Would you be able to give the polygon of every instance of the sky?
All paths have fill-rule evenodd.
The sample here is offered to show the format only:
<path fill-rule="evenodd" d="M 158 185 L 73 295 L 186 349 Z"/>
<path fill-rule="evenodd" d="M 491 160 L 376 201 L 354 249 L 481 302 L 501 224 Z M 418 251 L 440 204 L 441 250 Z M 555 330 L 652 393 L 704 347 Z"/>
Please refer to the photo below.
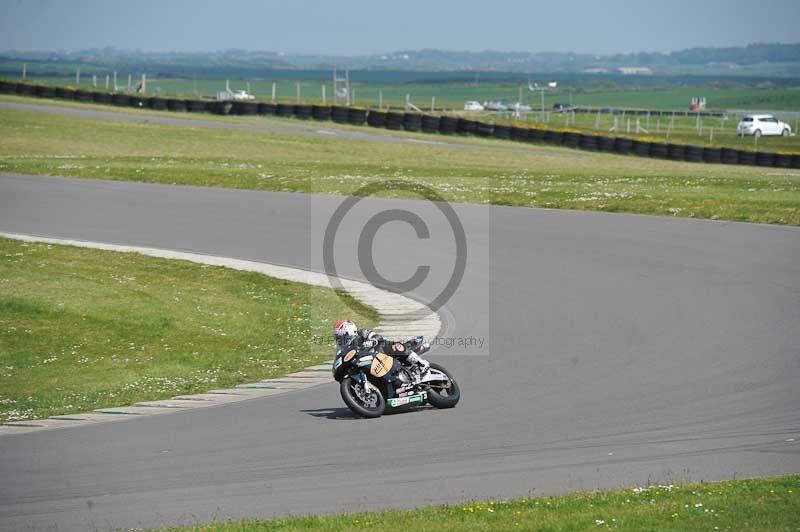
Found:
<path fill-rule="evenodd" d="M 473 1 L 429 0 L 290 0 L 282 1 L 258 0 L 202 1 L 170 0 L 0 0 L 0 50 L 74 50 L 108 47 L 154 51 L 205 51 L 239 49 L 321 54 L 358 55 L 428 48 L 451 50 L 548 51 L 608 54 L 624 52 L 679 50 L 696 46 L 737 46 L 755 42 L 800 42 L 800 0 L 566 0 L 562 1 L 512 0 Z"/>

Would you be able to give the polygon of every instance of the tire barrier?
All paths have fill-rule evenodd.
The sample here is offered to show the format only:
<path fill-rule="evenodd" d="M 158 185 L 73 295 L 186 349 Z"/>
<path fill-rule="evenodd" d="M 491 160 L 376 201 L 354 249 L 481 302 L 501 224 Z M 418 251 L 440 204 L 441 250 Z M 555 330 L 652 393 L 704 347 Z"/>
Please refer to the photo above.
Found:
<path fill-rule="evenodd" d="M 475 134 L 482 137 L 492 137 L 494 133 L 494 124 L 478 121 L 476 124 Z"/>
<path fill-rule="evenodd" d="M 422 115 L 421 130 L 425 133 L 433 134 L 438 132 L 439 128 L 440 117 L 432 115 Z"/>
<path fill-rule="evenodd" d="M 768 152 L 758 152 L 756 156 L 756 164 L 759 166 L 769 167 L 774 166 L 774 153 Z"/>
<path fill-rule="evenodd" d="M 714 164 L 720 164 L 722 159 L 722 149 L 720 148 L 707 147 L 703 150 L 703 154 L 702 158 L 703 162 Z"/>
<path fill-rule="evenodd" d="M 791 168 L 792 164 L 792 156 L 788 154 L 776 153 L 774 157 L 774 166 L 782 168 Z"/>
<path fill-rule="evenodd" d="M 647 141 L 634 140 L 632 146 L 632 152 L 638 156 L 643 157 L 650 157 L 651 143 Z"/>
<path fill-rule="evenodd" d="M 650 157 L 655 158 L 663 159 L 667 159 L 669 155 L 668 150 L 668 145 L 661 143 L 650 143 Z"/>
<path fill-rule="evenodd" d="M 702 147 L 689 145 L 684 147 L 684 160 L 690 162 L 703 162 L 704 152 L 704 148 Z"/>
<path fill-rule="evenodd" d="M 685 146 L 678 144 L 668 144 L 668 159 L 676 161 L 685 161 Z"/>
<path fill-rule="evenodd" d="M 418 113 L 405 113 L 403 120 L 403 127 L 406 131 L 415 132 L 419 132 L 421 129 L 422 115 Z"/>
<path fill-rule="evenodd" d="M 209 112 L 225 115 L 232 113 L 248 115 L 259 114 L 277 114 L 281 116 L 292 116 L 360 125 L 366 123 L 373 127 L 385 127 L 395 130 L 419 131 L 449 135 L 456 133 L 528 142 L 541 142 L 573 148 L 630 154 L 681 161 L 702 162 L 712 164 L 755 165 L 765 167 L 800 168 L 800 154 L 761 152 L 723 148 L 649 142 L 621 137 L 611 137 L 566 131 L 493 124 L 462 118 L 411 113 L 373 111 L 337 106 L 305 105 L 178 99 L 102 92 L 0 80 L 0 93 L 9 93 L 46 98 L 55 98 L 159 110 Z M 652 116 L 695 116 L 699 113 L 650 110 Z M 620 115 L 621 109 L 585 109 L 575 108 L 575 112 L 602 112 Z M 647 114 L 647 110 L 634 109 L 623 112 L 637 116 Z M 715 112 L 703 112 L 700 116 L 722 116 Z"/>
<path fill-rule="evenodd" d="M 287 117 L 291 116 L 295 114 L 295 105 L 289 104 L 277 103 L 275 109 L 275 115 L 283 117 Z"/>
<path fill-rule="evenodd" d="M 55 98 L 55 88 L 48 86 L 37 86 L 35 90 L 35 96 L 43 98 Z"/>
<path fill-rule="evenodd" d="M 543 137 L 543 141 L 548 144 L 557 145 L 561 145 L 563 138 L 563 133 L 559 131 L 549 130 L 545 130 Z"/>
<path fill-rule="evenodd" d="M 731 148 L 721 148 L 721 162 L 725 164 L 732 164 L 734 165 L 739 164 L 738 150 Z"/>
<path fill-rule="evenodd" d="M 205 112 L 209 110 L 208 102 L 201 100 L 186 100 L 186 105 L 187 111 L 192 112 Z"/>
<path fill-rule="evenodd" d="M 75 90 L 61 87 L 57 87 L 55 91 L 55 97 L 61 99 L 70 100 L 74 100 L 76 92 Z"/>
<path fill-rule="evenodd" d="M 567 147 L 575 149 L 578 148 L 579 142 L 579 134 L 574 132 L 564 132 L 563 135 L 562 144 Z"/>
<path fill-rule="evenodd" d="M 187 112 L 186 102 L 182 99 L 167 99 L 166 103 L 167 105 L 167 109 L 171 111 L 178 112 Z"/>
<path fill-rule="evenodd" d="M 320 121 L 327 121 L 331 120 L 331 106 L 312 105 L 312 115 L 313 119 Z"/>
<path fill-rule="evenodd" d="M 377 111 L 369 111 L 367 118 L 367 124 L 372 127 L 378 127 L 382 128 L 386 127 L 387 116 L 387 112 Z"/>
<path fill-rule="evenodd" d="M 457 119 L 453 117 L 442 116 L 440 119 L 439 133 L 447 135 L 451 135 L 456 133 L 457 125 Z"/>
<path fill-rule="evenodd" d="M 164 98 L 156 97 L 151 97 L 148 101 L 149 108 L 156 110 L 167 110 L 166 100 Z"/>
<path fill-rule="evenodd" d="M 237 115 L 244 116 L 252 116 L 257 114 L 258 106 L 257 102 L 241 101 L 234 101 L 233 104 L 232 113 Z"/>
<path fill-rule="evenodd" d="M 15 93 L 23 95 L 35 96 L 36 87 L 33 85 L 22 83 L 17 83 L 15 87 Z"/>
<path fill-rule="evenodd" d="M 386 118 L 386 127 L 391 130 L 403 130 L 404 113 L 394 112 L 388 111 Z"/>
<path fill-rule="evenodd" d="M 598 136 L 592 135 L 587 135 L 581 134 L 579 137 L 579 148 L 590 151 L 594 151 L 598 150 Z M 530 130 L 531 133 L 535 130 Z"/>
<path fill-rule="evenodd" d="M 456 130 L 459 134 L 470 135 L 475 134 L 477 129 L 477 121 L 464 118 L 458 118 Z"/>
<path fill-rule="evenodd" d="M 366 123 L 367 113 L 367 109 L 363 108 L 350 108 L 348 113 L 348 117 L 347 122 L 352 125 L 362 126 Z"/>
<path fill-rule="evenodd" d="M 309 104 L 297 104 L 295 107 L 295 115 L 297 118 L 307 120 L 312 119 L 312 106 Z"/>
<path fill-rule="evenodd" d="M 632 139 L 624 138 L 616 138 L 614 146 L 614 151 L 619 154 L 627 154 L 631 153 L 632 149 L 633 143 Z"/>
<path fill-rule="evenodd" d="M 511 139 L 519 142 L 523 142 L 527 141 L 528 136 L 529 132 L 529 128 L 519 127 L 514 125 L 511 129 Z"/>
<path fill-rule="evenodd" d="M 511 136 L 511 127 L 506 125 L 501 125 L 495 124 L 493 132 L 493 137 L 497 139 L 508 140 Z"/>
<path fill-rule="evenodd" d="M 230 114 L 233 108 L 233 103 L 229 101 L 217 101 L 213 103 L 211 108 L 212 112 L 222 115 L 226 115 Z"/>
<path fill-rule="evenodd" d="M 544 140 L 545 130 L 537 128 L 531 128 L 528 135 L 528 142 L 543 142 Z"/>
<path fill-rule="evenodd" d="M 276 104 L 262 102 L 257 104 L 257 113 L 260 115 L 276 115 Z"/>
<path fill-rule="evenodd" d="M 148 102 L 146 98 L 139 96 L 130 96 L 130 106 L 137 108 L 148 108 Z M 80 91 L 75 91 L 78 92 Z"/>
<path fill-rule="evenodd" d="M 602 136 L 598 138 L 598 151 L 610 153 L 614 152 L 615 142 L 613 137 Z"/>
<path fill-rule="evenodd" d="M 347 107 L 339 106 L 332 106 L 331 117 L 334 122 L 344 124 L 348 121 L 349 110 Z"/>
<path fill-rule="evenodd" d="M 756 153 L 743 150 L 738 150 L 738 164 L 743 165 L 756 165 Z"/>
<path fill-rule="evenodd" d="M 126 94 L 118 93 L 112 95 L 112 104 L 119 106 L 130 106 L 130 96 Z"/>

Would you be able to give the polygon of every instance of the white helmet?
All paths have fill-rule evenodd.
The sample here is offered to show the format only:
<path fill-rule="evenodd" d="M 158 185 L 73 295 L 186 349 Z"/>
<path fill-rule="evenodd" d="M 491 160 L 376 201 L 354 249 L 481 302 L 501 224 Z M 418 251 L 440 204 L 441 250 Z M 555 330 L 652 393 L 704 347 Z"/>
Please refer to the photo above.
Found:
<path fill-rule="evenodd" d="M 337 344 L 341 346 L 347 345 L 349 343 L 355 338 L 358 332 L 358 329 L 355 323 L 349 320 L 341 320 L 335 324 L 334 328 Z"/>

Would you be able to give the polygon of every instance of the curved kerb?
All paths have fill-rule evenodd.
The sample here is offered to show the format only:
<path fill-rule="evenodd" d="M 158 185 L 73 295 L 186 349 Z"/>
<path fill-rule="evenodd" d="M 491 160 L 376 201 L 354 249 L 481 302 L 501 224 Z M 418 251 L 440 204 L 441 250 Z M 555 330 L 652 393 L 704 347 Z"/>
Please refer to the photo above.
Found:
<path fill-rule="evenodd" d="M 61 415 L 43 419 L 10 422 L 0 426 L 0 435 L 20 433 L 134 419 L 142 416 L 172 413 L 194 408 L 208 407 L 285 393 L 331 382 L 330 361 L 278 378 L 239 385 L 234 388 L 210 390 L 204 393 L 178 396 L 164 400 L 140 402 L 126 407 L 102 408 L 88 413 Z M 344 290 L 355 298 L 376 310 L 380 317 L 376 331 L 389 338 L 403 339 L 418 335 L 433 338 L 439 334 L 442 324 L 440 316 L 422 303 L 408 297 L 353 280 L 338 278 L 339 282 Z M 330 280 L 327 274 L 279 265 L 194 253 L 153 248 L 14 234 L 0 232 L 0 237 L 30 242 L 64 245 L 120 252 L 133 253 L 162 258 L 188 261 L 201 264 L 226 267 L 237 270 L 255 272 L 284 280 L 303 283 L 315 286 L 330 287 Z"/>

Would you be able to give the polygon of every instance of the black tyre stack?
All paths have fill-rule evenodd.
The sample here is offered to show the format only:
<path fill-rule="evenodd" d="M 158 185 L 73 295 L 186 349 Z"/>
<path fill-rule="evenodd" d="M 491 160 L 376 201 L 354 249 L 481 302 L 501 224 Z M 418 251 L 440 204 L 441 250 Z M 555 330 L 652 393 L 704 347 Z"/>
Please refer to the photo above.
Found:
<path fill-rule="evenodd" d="M 92 95 L 92 99 L 95 103 L 102 104 L 111 104 L 111 96 L 109 93 L 101 92 L 94 92 Z"/>
<path fill-rule="evenodd" d="M 725 164 L 739 164 L 739 159 L 738 150 L 730 148 L 721 148 L 721 162 Z"/>
<path fill-rule="evenodd" d="M 349 116 L 348 108 L 343 106 L 333 106 L 332 108 L 331 117 L 334 122 L 344 124 L 348 122 L 348 114 Z"/>
<path fill-rule="evenodd" d="M 602 152 L 614 152 L 615 145 L 615 141 L 614 137 L 600 136 L 598 139 L 598 150 Z"/>
<path fill-rule="evenodd" d="M 477 122 L 474 120 L 463 118 L 458 118 L 456 130 L 459 134 L 468 135 L 472 135 L 476 133 L 477 127 Z"/>
<path fill-rule="evenodd" d="M 162 98 L 158 97 L 153 97 L 148 100 L 148 105 L 151 109 L 158 110 L 167 110 L 166 100 Z"/>
<path fill-rule="evenodd" d="M 422 115 L 418 113 L 405 113 L 403 119 L 403 128 L 407 131 L 413 132 L 417 132 L 421 131 Z"/>
<path fill-rule="evenodd" d="M 295 104 L 278 103 L 275 108 L 275 115 L 283 117 L 289 117 L 295 115 Z"/>
<path fill-rule="evenodd" d="M 454 117 L 443 116 L 440 118 L 439 131 L 441 134 L 450 135 L 455 134 L 457 129 L 457 125 L 458 119 Z"/>
<path fill-rule="evenodd" d="M 322 121 L 327 121 L 331 120 L 331 106 L 312 105 L 312 116 L 315 120 Z"/>
<path fill-rule="evenodd" d="M 511 126 L 505 125 L 495 124 L 493 132 L 493 137 L 497 139 L 501 139 L 506 140 L 510 139 L 511 135 Z"/>
<path fill-rule="evenodd" d="M 171 111 L 180 112 L 186 112 L 187 109 L 185 100 L 181 99 L 175 99 L 171 98 L 166 100 L 167 109 Z"/>
<path fill-rule="evenodd" d="M 630 154 L 633 147 L 633 143 L 631 139 L 617 137 L 615 141 L 614 149 L 616 153 L 621 154 Z"/>
<path fill-rule="evenodd" d="M 563 137 L 562 144 L 567 147 L 572 148 L 577 148 L 579 144 L 579 134 L 574 132 L 564 132 Z"/>
<path fill-rule="evenodd" d="M 650 143 L 650 156 L 654 158 L 667 159 L 669 155 L 668 149 L 668 145 L 660 142 Z"/>
<path fill-rule="evenodd" d="M 391 130 L 403 130 L 404 113 L 395 112 L 391 112 L 387 112 L 386 123 L 386 127 Z"/>
<path fill-rule="evenodd" d="M 0 80 L 0 93 L 6 94 L 15 92 L 15 84 L 11 82 Z"/>
<path fill-rule="evenodd" d="M 482 137 L 492 137 L 494 133 L 494 124 L 489 123 L 480 121 L 476 122 L 475 135 Z"/>
<path fill-rule="evenodd" d="M 186 100 L 186 107 L 189 112 L 206 112 L 208 109 L 208 102 L 201 100 Z"/>
<path fill-rule="evenodd" d="M 15 86 L 15 92 L 21 95 L 34 96 L 35 94 L 35 86 L 24 83 L 17 83 Z"/>
<path fill-rule="evenodd" d="M 55 91 L 55 97 L 58 98 L 68 100 L 75 100 L 75 90 L 62 87 L 57 87 Z"/>
<path fill-rule="evenodd" d="M 367 124 L 372 127 L 378 127 L 382 128 L 386 127 L 387 113 L 382 111 L 369 111 L 367 119 Z"/>
<path fill-rule="evenodd" d="M 561 131 L 556 131 L 547 129 L 544 134 L 543 139 L 545 143 L 555 145 L 561 145 L 563 139 L 563 135 Z"/>
<path fill-rule="evenodd" d="M 744 150 L 738 150 L 738 164 L 749 165 L 756 165 L 756 153 Z"/>
<path fill-rule="evenodd" d="M 276 104 L 264 102 L 260 102 L 258 105 L 257 111 L 259 115 L 276 115 Z"/>
<path fill-rule="evenodd" d="M 722 159 L 722 149 L 713 147 L 706 147 L 703 151 L 703 161 L 707 163 L 716 164 L 721 163 Z"/>
<path fill-rule="evenodd" d="M 581 134 L 579 138 L 579 142 L 578 146 L 582 149 L 592 151 L 598 150 L 598 137 L 594 135 L 589 135 Z"/>
<path fill-rule="evenodd" d="M 148 102 L 146 98 L 136 95 L 132 95 L 130 98 L 130 106 L 137 108 L 148 108 Z"/>
<path fill-rule="evenodd" d="M 644 157 L 650 157 L 650 143 L 646 141 L 634 140 L 632 146 L 632 152 L 639 156 Z"/>
<path fill-rule="evenodd" d="M 130 106 L 130 95 L 121 93 L 117 93 L 112 95 L 112 104 L 119 106 Z"/>
<path fill-rule="evenodd" d="M 768 152 L 758 152 L 756 158 L 756 162 L 757 166 L 770 167 L 774 166 L 774 153 Z"/>
<path fill-rule="evenodd" d="M 519 142 L 523 142 L 527 141 L 528 135 L 529 133 L 529 129 L 525 127 L 513 126 L 511 129 L 511 139 Z"/>
<path fill-rule="evenodd" d="M 312 119 L 313 115 L 313 110 L 311 104 L 297 104 L 295 107 L 295 115 L 297 118 L 307 120 Z"/>
<path fill-rule="evenodd" d="M 431 115 L 423 115 L 422 117 L 421 128 L 424 133 L 430 133 L 428 134 L 438 133 L 440 117 Z"/>
<path fill-rule="evenodd" d="M 36 86 L 35 90 L 35 94 L 37 97 L 48 98 L 55 98 L 55 88 L 48 86 Z"/>
<path fill-rule="evenodd" d="M 233 109 L 233 103 L 229 101 L 217 101 L 213 103 L 212 110 L 215 114 L 226 115 L 230 114 Z"/>
<path fill-rule="evenodd" d="M 685 146 L 678 144 L 668 144 L 668 157 L 670 160 L 681 161 L 685 161 Z"/>
<path fill-rule="evenodd" d="M 365 124 L 368 112 L 366 108 L 350 108 L 349 110 L 347 122 L 352 125 L 362 126 Z"/>
<path fill-rule="evenodd" d="M 545 133 L 546 130 L 538 128 L 531 128 L 528 135 L 528 142 L 543 142 Z"/>
<path fill-rule="evenodd" d="M 790 168 L 792 165 L 792 156 L 788 154 L 776 153 L 774 156 L 774 166 L 782 168 Z"/>
<path fill-rule="evenodd" d="M 796 154 L 792 154 L 791 157 L 791 167 L 793 168 L 800 169 L 800 155 Z"/>
<path fill-rule="evenodd" d="M 702 147 L 689 145 L 685 147 L 685 160 L 691 162 L 703 162 L 704 158 L 704 148 Z"/>

